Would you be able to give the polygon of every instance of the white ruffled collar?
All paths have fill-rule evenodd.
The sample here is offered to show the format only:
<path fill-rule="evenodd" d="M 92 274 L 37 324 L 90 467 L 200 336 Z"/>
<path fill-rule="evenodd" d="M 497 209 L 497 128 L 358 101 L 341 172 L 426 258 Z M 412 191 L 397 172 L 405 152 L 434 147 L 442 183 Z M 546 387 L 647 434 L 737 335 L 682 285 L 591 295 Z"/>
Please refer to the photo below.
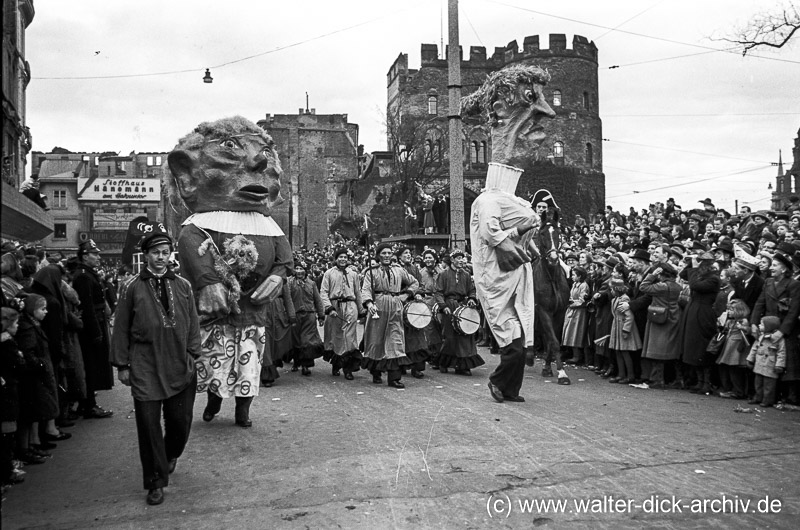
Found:
<path fill-rule="evenodd" d="M 273 218 L 256 212 L 214 211 L 191 214 L 181 225 L 187 225 L 192 224 L 200 228 L 225 233 L 262 236 L 285 236 L 284 232 Z"/>

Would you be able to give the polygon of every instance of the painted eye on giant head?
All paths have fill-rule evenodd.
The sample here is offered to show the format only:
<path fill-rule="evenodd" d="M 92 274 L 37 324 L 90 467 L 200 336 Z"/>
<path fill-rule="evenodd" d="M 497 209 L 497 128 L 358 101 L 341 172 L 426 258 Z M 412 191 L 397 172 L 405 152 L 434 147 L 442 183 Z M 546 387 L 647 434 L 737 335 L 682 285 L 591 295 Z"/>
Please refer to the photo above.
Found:
<path fill-rule="evenodd" d="M 240 147 L 237 141 L 231 138 L 228 138 L 221 141 L 220 146 L 230 149 L 235 149 L 239 147 Z"/>
<path fill-rule="evenodd" d="M 536 100 L 536 96 L 534 92 L 530 89 L 526 89 L 524 93 L 525 99 L 532 102 Z"/>

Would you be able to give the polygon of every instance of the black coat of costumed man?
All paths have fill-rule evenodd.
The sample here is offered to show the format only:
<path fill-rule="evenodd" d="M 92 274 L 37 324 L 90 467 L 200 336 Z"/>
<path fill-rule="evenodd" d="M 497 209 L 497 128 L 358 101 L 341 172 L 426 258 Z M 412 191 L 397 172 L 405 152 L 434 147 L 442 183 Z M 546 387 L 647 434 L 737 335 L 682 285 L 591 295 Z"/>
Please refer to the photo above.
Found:
<path fill-rule="evenodd" d="M 119 381 L 130 387 L 135 405 L 135 414 L 144 487 L 148 490 L 147 503 L 152 505 L 161 504 L 164 498 L 163 488 L 169 484 L 169 475 L 174 472 L 177 462 L 187 443 L 191 427 L 197 382 L 194 360 L 201 354 L 200 332 L 192 287 L 188 281 L 175 274 L 168 266 L 174 244 L 161 223 L 156 223 L 143 238 L 140 247 L 148 266 L 121 287 L 112 339 L 112 364 L 117 367 Z M 164 432 L 161 426 L 163 410 Z"/>
<path fill-rule="evenodd" d="M 542 91 L 550 76 L 541 68 L 527 65 L 514 65 L 491 74 L 477 91 L 461 101 L 464 114 L 486 115 L 492 130 L 492 161 L 489 165 L 485 189 L 473 203 L 470 221 L 470 235 L 476 292 L 492 331 L 500 347 L 501 362 L 490 377 L 489 390 L 495 401 L 525 401 L 519 394 L 524 374 L 525 360 L 524 348 L 534 345 L 534 306 L 531 261 L 539 254 L 531 243 L 532 230 L 539 224 L 539 217 L 533 210 L 529 202 L 514 195 L 518 180 L 523 171 L 519 169 L 545 138 L 540 120 L 556 116 L 545 100 Z"/>

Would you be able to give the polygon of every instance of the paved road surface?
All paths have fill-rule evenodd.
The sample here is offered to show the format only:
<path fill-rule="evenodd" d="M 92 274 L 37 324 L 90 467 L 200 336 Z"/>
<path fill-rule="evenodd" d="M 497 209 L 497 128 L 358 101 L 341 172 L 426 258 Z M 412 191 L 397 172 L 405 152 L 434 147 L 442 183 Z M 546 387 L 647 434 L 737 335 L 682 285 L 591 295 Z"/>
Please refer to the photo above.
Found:
<path fill-rule="evenodd" d="M 467 377 L 429 371 L 422 381 L 405 377 L 406 391 L 375 385 L 363 370 L 351 381 L 332 377 L 326 364 L 319 362 L 310 378 L 284 371 L 275 388 L 262 390 L 251 411 L 255 426 L 247 431 L 233 425 L 233 400 L 224 402 L 222 414 L 209 424 L 200 419 L 206 397 L 198 395 L 192 436 L 160 507 L 146 506 L 141 482 L 131 398 L 122 385 L 100 395 L 99 402 L 116 410 L 111 420 L 80 420 L 46 465 L 27 466 L 27 481 L 6 492 L 2 514 L 2 528 L 449 528 L 797 528 L 800 517 L 800 412 L 784 412 L 773 409 L 747 414 L 733 412 L 743 402 L 689 394 L 684 391 L 654 391 L 609 384 L 589 371 L 570 369 L 573 385 L 565 388 L 539 376 L 540 367 L 528 368 L 522 394 L 528 402 L 499 404 L 491 400 L 485 383 L 498 358 L 480 349 L 488 364 Z M 565 508 L 525 510 L 526 501 L 567 501 Z M 579 501 L 593 501 L 588 513 L 580 513 Z M 780 502 L 780 513 L 759 513 L 759 509 L 776 509 Z"/>

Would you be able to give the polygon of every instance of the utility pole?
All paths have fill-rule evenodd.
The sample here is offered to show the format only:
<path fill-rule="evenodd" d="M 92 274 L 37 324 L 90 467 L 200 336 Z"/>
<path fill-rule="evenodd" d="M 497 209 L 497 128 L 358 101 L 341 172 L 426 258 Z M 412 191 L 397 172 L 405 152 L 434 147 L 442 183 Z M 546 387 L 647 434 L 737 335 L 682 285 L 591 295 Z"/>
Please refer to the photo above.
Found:
<path fill-rule="evenodd" d="M 458 0 L 448 0 L 448 89 L 449 107 L 448 114 L 449 136 L 449 163 L 451 220 L 450 225 L 452 246 L 461 250 L 465 250 L 465 225 L 464 208 L 462 142 L 462 125 L 460 107 L 461 92 L 460 51 L 458 23 Z"/>

